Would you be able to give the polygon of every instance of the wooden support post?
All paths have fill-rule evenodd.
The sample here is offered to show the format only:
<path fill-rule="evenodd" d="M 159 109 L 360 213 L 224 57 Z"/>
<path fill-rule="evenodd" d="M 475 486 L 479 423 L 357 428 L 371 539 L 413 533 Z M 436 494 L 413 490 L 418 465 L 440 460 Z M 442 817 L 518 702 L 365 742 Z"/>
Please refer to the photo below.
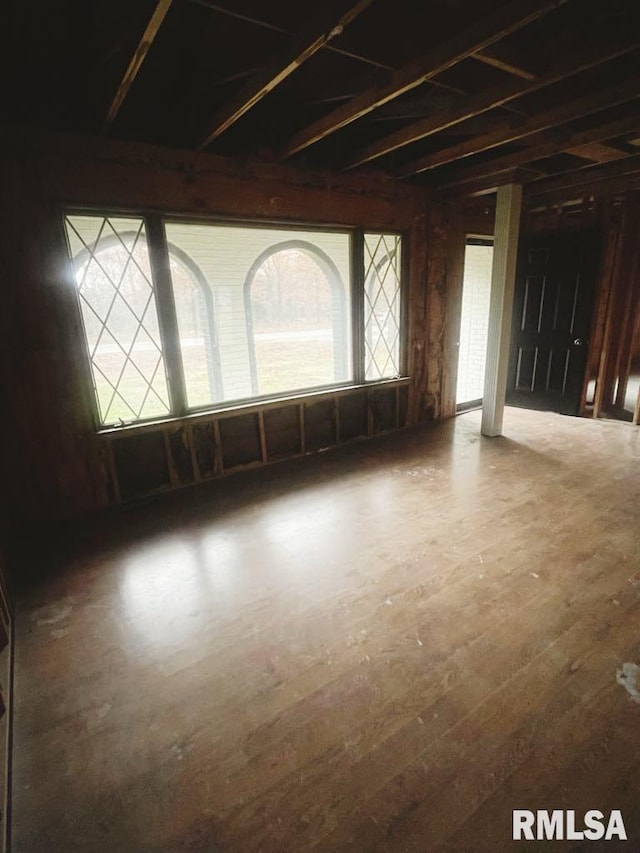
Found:
<path fill-rule="evenodd" d="M 222 476 L 224 473 L 223 451 L 221 438 L 220 423 L 218 419 L 213 422 L 215 447 L 214 466 L 214 476 Z"/>
<path fill-rule="evenodd" d="M 488 336 L 481 431 L 484 436 L 499 436 L 502 432 L 502 426 L 510 342 L 511 323 L 522 193 L 521 185 L 509 184 L 498 189 L 497 198 Z"/>
<path fill-rule="evenodd" d="M 171 446 L 169 435 L 167 429 L 163 429 L 162 433 L 165 453 L 171 488 L 175 488 L 180 485 L 180 481 L 173 456 Z"/>
<path fill-rule="evenodd" d="M 109 475 L 113 492 L 113 502 L 118 503 L 121 501 L 121 492 L 115 459 L 112 441 L 107 441 L 107 463 Z"/>
<path fill-rule="evenodd" d="M 195 481 L 199 483 L 202 479 L 202 477 L 195 446 L 194 434 L 192 425 L 188 425 L 185 430 L 187 438 L 188 445 Z"/>
<path fill-rule="evenodd" d="M 624 210 L 619 232 L 614 246 L 615 252 L 611 259 L 607 256 L 603 276 L 603 287 L 608 289 L 604 327 L 596 387 L 593 416 L 598 417 L 617 404 L 622 408 L 626 387 L 626 371 L 629 365 L 620 363 L 628 321 L 629 312 L 632 308 L 633 299 L 629 300 L 633 290 L 635 271 L 637 221 L 640 208 L 640 195 L 635 193 L 627 193 L 624 202 Z M 622 384 L 620 397 L 616 395 L 616 388 Z"/>
<path fill-rule="evenodd" d="M 303 403 L 301 403 L 298 408 L 299 427 L 300 443 L 300 452 L 303 456 L 306 452 L 306 443 L 305 420 L 305 408 Z"/>
<path fill-rule="evenodd" d="M 264 411 L 258 411 L 258 420 L 259 434 L 261 453 L 261 460 L 264 465 L 268 461 L 265 426 L 264 419 Z"/>

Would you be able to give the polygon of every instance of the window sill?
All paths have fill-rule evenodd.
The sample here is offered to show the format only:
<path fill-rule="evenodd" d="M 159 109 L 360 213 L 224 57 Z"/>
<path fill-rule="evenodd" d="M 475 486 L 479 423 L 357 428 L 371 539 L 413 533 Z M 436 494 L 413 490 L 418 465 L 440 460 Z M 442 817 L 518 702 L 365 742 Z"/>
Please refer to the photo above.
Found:
<path fill-rule="evenodd" d="M 201 411 L 196 411 L 180 416 L 172 416 L 154 420 L 101 428 L 96 431 L 97 436 L 106 438 L 133 433 L 137 433 L 213 421 L 245 414 L 257 413 L 290 405 L 301 405 L 348 395 L 359 392 L 383 388 L 392 388 L 408 385 L 411 377 L 402 377 L 356 384 L 335 386 L 331 388 L 261 399 L 234 403 Z"/>

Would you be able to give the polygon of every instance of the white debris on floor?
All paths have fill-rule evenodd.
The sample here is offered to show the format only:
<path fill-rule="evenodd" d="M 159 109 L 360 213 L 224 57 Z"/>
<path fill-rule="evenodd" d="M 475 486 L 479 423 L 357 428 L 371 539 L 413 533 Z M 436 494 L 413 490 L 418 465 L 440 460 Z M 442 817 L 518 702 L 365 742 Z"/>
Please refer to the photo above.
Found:
<path fill-rule="evenodd" d="M 640 667 L 636 664 L 632 662 L 627 662 L 623 664 L 621 669 L 616 671 L 616 681 L 625 688 L 631 697 L 636 703 L 640 704 L 640 692 L 638 684 L 638 680 L 640 673 Z"/>

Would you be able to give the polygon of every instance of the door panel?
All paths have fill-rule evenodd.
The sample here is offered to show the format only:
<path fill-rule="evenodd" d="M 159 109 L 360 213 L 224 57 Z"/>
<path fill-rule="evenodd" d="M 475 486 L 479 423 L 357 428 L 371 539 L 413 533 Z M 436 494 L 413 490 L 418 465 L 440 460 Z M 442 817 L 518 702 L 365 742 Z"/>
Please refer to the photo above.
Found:
<path fill-rule="evenodd" d="M 592 231 L 521 238 L 514 299 L 510 360 L 507 384 L 507 403 L 524 407 L 557 411 L 567 414 L 577 414 L 586 364 L 598 256 L 596 236 Z"/>

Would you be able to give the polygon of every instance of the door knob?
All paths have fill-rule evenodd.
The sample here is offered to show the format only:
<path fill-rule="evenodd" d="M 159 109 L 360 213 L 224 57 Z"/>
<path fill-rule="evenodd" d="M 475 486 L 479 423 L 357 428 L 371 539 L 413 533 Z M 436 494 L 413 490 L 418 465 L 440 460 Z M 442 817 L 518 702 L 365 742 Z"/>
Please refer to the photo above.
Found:
<path fill-rule="evenodd" d="M 574 346 L 583 346 L 585 342 L 580 338 L 578 336 L 573 342 Z"/>

